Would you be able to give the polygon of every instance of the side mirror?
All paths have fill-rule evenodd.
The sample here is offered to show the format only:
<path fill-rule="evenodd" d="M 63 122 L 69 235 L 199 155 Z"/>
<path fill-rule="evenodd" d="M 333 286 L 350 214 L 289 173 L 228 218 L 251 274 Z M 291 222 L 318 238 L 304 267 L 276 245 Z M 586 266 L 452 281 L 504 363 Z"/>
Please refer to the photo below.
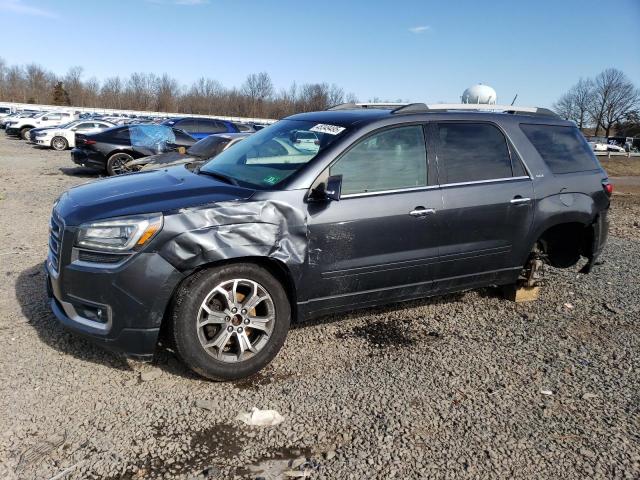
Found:
<path fill-rule="evenodd" d="M 325 191 L 325 195 L 327 199 L 331 200 L 340 201 L 342 182 L 342 175 L 333 175 L 335 176 L 330 176 L 327 180 Z"/>
<path fill-rule="evenodd" d="M 341 196 L 342 174 L 328 177 L 327 181 L 318 185 L 311 193 L 310 199 L 314 201 L 326 201 L 328 200 L 339 201 Z"/>

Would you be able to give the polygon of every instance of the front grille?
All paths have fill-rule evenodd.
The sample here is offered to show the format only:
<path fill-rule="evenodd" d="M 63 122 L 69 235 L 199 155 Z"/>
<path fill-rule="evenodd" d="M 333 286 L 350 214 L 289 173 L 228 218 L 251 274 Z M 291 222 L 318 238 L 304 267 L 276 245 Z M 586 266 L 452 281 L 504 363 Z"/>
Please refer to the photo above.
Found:
<path fill-rule="evenodd" d="M 58 273 L 60 266 L 60 259 L 62 251 L 62 242 L 64 230 L 64 224 L 55 211 L 52 214 L 50 221 L 49 250 L 49 263 L 56 273 Z"/>

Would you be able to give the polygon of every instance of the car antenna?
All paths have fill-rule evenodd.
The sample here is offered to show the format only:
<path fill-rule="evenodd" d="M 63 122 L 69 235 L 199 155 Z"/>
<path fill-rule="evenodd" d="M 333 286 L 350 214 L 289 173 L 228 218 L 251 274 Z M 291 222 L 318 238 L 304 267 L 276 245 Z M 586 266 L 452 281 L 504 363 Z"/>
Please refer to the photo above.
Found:
<path fill-rule="evenodd" d="M 512 106 L 514 105 L 516 100 L 518 96 L 518 94 L 516 94 L 510 105 Z"/>

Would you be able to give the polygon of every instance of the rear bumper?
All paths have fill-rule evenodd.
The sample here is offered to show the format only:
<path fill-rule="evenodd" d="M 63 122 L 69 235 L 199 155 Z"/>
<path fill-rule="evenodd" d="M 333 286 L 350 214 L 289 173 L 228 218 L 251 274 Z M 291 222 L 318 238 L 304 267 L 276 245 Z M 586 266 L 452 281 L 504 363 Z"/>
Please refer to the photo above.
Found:
<path fill-rule="evenodd" d="M 98 152 L 92 150 L 88 150 L 81 148 L 76 147 L 71 150 L 71 157 L 73 162 L 81 166 L 93 168 L 103 170 L 106 168 L 106 160 L 102 154 Z"/>

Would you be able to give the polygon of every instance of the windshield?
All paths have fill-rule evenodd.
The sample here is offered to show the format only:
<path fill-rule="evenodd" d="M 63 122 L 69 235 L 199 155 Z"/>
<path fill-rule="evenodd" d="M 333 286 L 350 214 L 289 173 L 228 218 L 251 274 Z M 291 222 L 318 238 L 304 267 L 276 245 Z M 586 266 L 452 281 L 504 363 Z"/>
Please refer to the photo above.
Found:
<path fill-rule="evenodd" d="M 322 124 L 309 121 L 283 120 L 263 129 L 232 146 L 215 157 L 215 161 L 209 161 L 201 169 L 204 173 L 217 174 L 234 179 L 238 184 L 260 189 L 272 189 L 307 163 L 342 134 L 345 129 L 339 126 Z M 310 133 L 315 141 L 298 143 L 301 134 Z"/>

